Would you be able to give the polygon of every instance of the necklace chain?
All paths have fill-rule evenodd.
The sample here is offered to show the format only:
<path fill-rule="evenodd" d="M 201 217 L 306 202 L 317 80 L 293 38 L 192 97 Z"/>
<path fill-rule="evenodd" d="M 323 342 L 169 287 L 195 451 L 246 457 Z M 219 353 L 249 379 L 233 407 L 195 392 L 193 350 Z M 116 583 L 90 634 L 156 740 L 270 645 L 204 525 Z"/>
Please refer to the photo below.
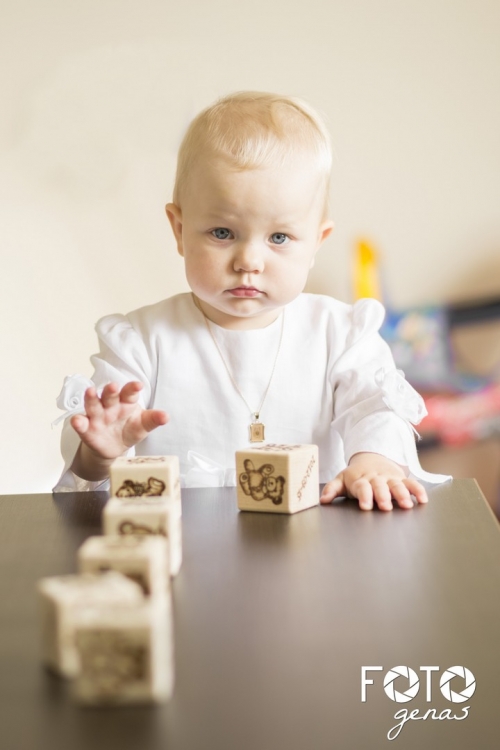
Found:
<path fill-rule="evenodd" d="M 259 407 L 255 412 L 250 406 L 235 380 L 224 357 L 210 325 L 207 317 L 199 304 L 196 305 L 202 314 L 207 328 L 229 377 L 235 389 L 256 421 L 258 420 L 272 382 L 282 343 L 284 327 L 285 314 L 285 310 L 283 309 L 280 335 L 277 350 L 270 376 Z"/>

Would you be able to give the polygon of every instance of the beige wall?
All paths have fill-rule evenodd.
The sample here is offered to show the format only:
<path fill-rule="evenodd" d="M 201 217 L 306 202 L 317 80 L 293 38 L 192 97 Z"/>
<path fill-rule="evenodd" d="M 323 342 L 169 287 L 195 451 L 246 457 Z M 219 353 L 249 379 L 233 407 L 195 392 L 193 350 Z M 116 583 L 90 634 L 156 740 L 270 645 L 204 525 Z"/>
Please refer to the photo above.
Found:
<path fill-rule="evenodd" d="M 89 0 L 79 4 L 60 0 L 8 0 L 2 4 L 0 31 L 0 206 L 2 391 L 1 396 L 0 492 L 48 491 L 59 472 L 59 428 L 49 428 L 58 413 L 54 402 L 65 374 L 90 372 L 89 355 L 95 350 L 94 321 L 105 313 L 122 312 L 186 289 L 180 260 L 176 255 L 162 206 L 170 196 L 177 145 L 192 114 L 221 94 L 247 88 L 281 91 L 305 97 L 328 117 L 334 144 L 333 214 L 337 227 L 312 272 L 309 289 L 350 300 L 350 255 L 353 239 L 361 233 L 372 237 L 385 254 L 387 282 L 394 304 L 401 305 L 500 291 L 500 96 L 500 5 L 497 0 L 280 0 L 173 2 L 169 0 Z"/>

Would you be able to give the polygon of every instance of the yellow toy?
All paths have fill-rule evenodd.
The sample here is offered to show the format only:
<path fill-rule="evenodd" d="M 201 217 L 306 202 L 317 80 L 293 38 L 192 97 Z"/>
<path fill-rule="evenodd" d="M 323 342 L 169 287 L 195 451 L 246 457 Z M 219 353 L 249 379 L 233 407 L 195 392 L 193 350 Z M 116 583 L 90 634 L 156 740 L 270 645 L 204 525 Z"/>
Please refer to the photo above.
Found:
<path fill-rule="evenodd" d="M 354 272 L 353 276 L 354 290 L 354 296 L 355 300 L 362 298 L 374 298 L 382 302 L 382 297 L 379 280 L 379 254 L 370 242 L 364 239 L 359 239 L 356 244 L 354 260 Z"/>

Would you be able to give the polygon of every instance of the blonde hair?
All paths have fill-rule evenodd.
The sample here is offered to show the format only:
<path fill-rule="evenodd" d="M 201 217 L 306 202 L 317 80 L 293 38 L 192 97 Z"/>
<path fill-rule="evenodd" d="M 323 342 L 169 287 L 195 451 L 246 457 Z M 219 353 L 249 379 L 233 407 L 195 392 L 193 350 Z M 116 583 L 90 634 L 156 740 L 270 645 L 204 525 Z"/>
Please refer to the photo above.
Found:
<path fill-rule="evenodd" d="M 315 110 L 301 99 L 262 92 L 245 91 L 231 94 L 219 100 L 204 110 L 191 122 L 179 149 L 173 196 L 174 203 L 179 204 L 193 166 L 202 154 L 209 159 L 221 158 L 238 169 L 244 170 L 270 166 L 283 165 L 294 155 L 305 153 L 311 154 L 311 165 L 316 167 L 325 184 L 325 214 L 327 206 L 332 158 L 330 140 L 325 124 Z"/>

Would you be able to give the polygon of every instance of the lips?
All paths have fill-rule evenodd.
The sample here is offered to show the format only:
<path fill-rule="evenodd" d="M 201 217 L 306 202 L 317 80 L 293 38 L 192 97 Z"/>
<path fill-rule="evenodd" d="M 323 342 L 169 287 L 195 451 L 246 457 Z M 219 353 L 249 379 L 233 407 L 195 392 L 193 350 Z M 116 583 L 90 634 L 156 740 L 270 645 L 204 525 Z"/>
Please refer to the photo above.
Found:
<path fill-rule="evenodd" d="M 262 294 L 260 290 L 254 287 L 248 286 L 240 286 L 235 288 L 227 290 L 231 295 L 237 297 L 255 297 L 260 294 Z"/>

